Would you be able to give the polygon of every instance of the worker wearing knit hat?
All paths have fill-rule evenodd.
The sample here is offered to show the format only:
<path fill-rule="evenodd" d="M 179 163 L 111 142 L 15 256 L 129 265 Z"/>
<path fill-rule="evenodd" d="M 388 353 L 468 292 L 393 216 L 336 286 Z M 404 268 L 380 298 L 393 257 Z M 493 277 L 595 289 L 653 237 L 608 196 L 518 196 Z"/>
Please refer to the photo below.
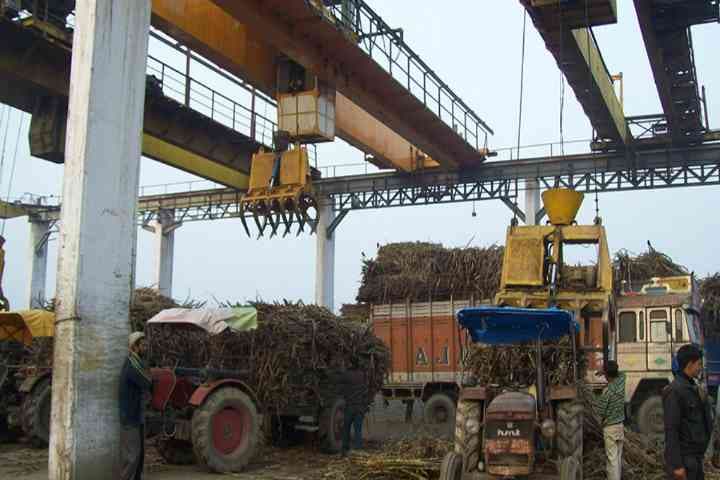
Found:
<path fill-rule="evenodd" d="M 129 353 L 121 373 L 119 398 L 120 408 L 120 420 L 122 425 L 121 442 L 122 471 L 121 480 L 142 480 L 144 457 L 144 394 L 152 390 L 152 381 L 142 357 L 144 353 L 144 334 L 140 332 L 132 332 L 128 338 Z"/>
<path fill-rule="evenodd" d="M 143 332 L 132 332 L 129 336 L 129 348 L 132 350 L 136 343 L 140 340 L 144 339 L 145 336 Z"/>

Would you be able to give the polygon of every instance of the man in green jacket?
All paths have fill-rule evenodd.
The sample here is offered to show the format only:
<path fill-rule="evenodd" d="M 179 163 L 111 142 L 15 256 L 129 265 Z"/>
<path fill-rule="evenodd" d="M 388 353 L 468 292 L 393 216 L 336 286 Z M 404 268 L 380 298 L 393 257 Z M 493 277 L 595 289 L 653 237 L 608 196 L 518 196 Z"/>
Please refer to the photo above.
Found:
<path fill-rule="evenodd" d="M 608 361 L 607 366 L 603 374 L 607 380 L 608 384 L 596 401 L 595 407 L 602 424 L 604 437 L 604 441 L 607 459 L 606 464 L 608 480 L 622 480 L 622 454 L 624 438 L 625 404 L 625 387 L 626 379 L 625 374 L 620 372 L 616 361 Z"/>

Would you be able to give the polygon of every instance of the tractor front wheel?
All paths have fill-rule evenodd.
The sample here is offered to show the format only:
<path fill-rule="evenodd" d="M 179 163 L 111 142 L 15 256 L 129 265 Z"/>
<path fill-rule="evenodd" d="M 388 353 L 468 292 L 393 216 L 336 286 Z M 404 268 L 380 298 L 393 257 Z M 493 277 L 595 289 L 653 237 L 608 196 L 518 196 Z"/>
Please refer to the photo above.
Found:
<path fill-rule="evenodd" d="M 439 480 L 462 480 L 463 472 L 463 460 L 462 456 L 454 452 L 449 452 L 444 458 L 441 465 Z"/>
<path fill-rule="evenodd" d="M 461 456 L 464 460 L 464 468 L 465 472 L 475 472 L 482 457 L 482 444 L 481 440 L 482 434 L 482 403 L 478 401 L 464 400 L 460 400 L 458 404 L 455 419 L 455 438 L 454 447 L 455 453 Z"/>
<path fill-rule="evenodd" d="M 21 408 L 22 416 L 22 425 L 24 433 L 28 436 L 33 446 L 37 448 L 44 448 L 49 444 L 51 408 L 51 400 L 52 386 L 50 380 L 47 378 L 39 381 L 25 397 Z"/>
<path fill-rule="evenodd" d="M 247 465 L 256 452 L 261 434 L 260 419 L 255 404 L 245 392 L 237 388 L 225 387 L 212 393 L 194 413 L 192 419 L 192 441 L 194 453 L 198 460 L 210 470 L 219 473 L 239 472 Z"/>

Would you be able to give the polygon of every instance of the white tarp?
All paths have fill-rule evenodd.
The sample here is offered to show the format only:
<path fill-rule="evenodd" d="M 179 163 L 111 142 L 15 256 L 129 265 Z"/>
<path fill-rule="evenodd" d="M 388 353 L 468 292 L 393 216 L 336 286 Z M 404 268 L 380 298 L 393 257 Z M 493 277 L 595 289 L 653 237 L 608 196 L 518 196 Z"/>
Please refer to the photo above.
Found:
<path fill-rule="evenodd" d="M 236 315 L 232 308 L 204 309 L 189 309 L 176 308 L 164 310 L 150 319 L 147 323 L 182 324 L 192 324 L 202 328 L 210 334 L 213 335 L 219 334 L 229 327 L 227 321 L 233 318 Z"/>

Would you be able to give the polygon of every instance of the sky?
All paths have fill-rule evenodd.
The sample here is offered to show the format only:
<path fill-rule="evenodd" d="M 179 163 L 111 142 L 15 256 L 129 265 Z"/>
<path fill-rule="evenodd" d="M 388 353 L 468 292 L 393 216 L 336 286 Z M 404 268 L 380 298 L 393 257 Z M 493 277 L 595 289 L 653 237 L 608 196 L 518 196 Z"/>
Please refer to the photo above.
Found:
<path fill-rule="evenodd" d="M 491 149 L 514 146 L 517 140 L 523 10 L 518 2 L 459 0 L 442 4 L 428 0 L 367 1 L 394 28 L 403 28 L 405 40 L 471 108 L 497 132 L 489 141 Z M 203 299 L 214 305 L 216 301 L 283 300 L 314 301 L 316 237 L 247 238 L 238 219 L 186 223 L 176 230 L 173 295 L 176 299 Z M 475 203 L 354 211 L 345 218 L 336 231 L 335 306 L 354 301 L 361 278 L 362 255 L 375 256 L 378 244 L 402 241 L 429 241 L 451 246 L 502 244 L 512 214 L 499 200 Z M 718 205 L 718 187 L 694 187 L 678 189 L 600 194 L 599 205 L 611 250 L 626 249 L 638 253 L 646 249 L 647 241 L 699 275 L 720 271 L 718 248 L 720 221 L 712 208 Z M 610 73 L 624 74 L 624 108 L 627 116 L 662 112 L 632 2 L 625 0 L 618 2 L 620 23 L 594 29 Z M 522 146 L 559 141 L 560 75 L 554 60 L 528 18 L 525 70 L 525 87 L 521 139 Z M 8 128 L 0 169 L 0 197 L 14 199 L 26 193 L 56 195 L 62 190 L 63 167 L 29 156 L 27 139 L 28 115 L 0 106 L 0 139 Z M 1 227 L 7 240 L 4 290 L 13 308 L 26 308 L 30 264 L 28 219 L 12 219 Z M 720 73 L 716 55 L 720 26 L 712 24 L 692 28 L 699 81 L 707 87 L 711 128 L 720 129 Z M 564 140 L 585 140 L 591 138 L 592 129 L 569 87 L 564 102 Z M 153 185 L 189 181 L 196 178 L 148 159 L 142 159 L 140 185 Z M 155 257 L 151 234 L 138 229 L 137 286 L 152 286 Z M 318 147 L 319 165 L 353 164 L 362 161 L 362 153 L 340 141 Z M 55 234 L 49 244 L 48 296 L 54 295 L 57 242 Z M 587 198 L 577 219 L 590 223 L 595 216 L 593 198 Z M 231 84 L 207 77 L 212 87 L 232 97 L 239 94 Z M 172 64 L 173 54 L 154 46 L 151 53 Z M 547 148 L 523 149 L 524 157 L 550 154 Z M 587 144 L 581 143 L 568 148 L 585 149 Z"/>

